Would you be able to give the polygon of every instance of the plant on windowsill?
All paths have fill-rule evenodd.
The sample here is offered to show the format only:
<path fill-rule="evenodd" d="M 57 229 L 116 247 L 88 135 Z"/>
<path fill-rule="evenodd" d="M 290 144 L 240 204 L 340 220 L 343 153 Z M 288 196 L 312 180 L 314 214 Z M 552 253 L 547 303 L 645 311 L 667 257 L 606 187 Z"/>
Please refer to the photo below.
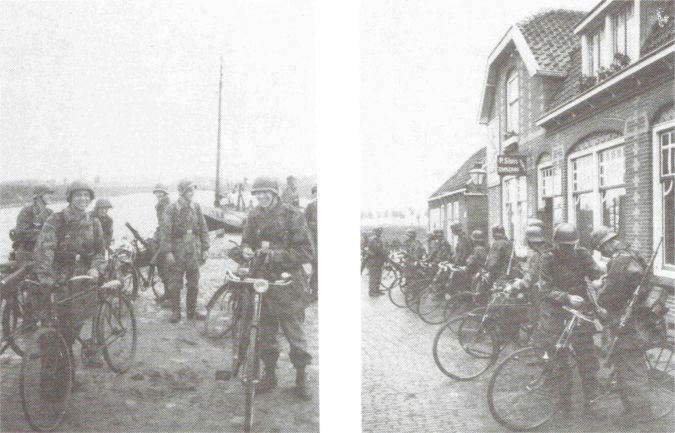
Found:
<path fill-rule="evenodd" d="M 619 66 L 620 69 L 622 69 L 629 65 L 631 62 L 631 60 L 629 56 L 625 54 L 621 53 L 616 53 L 614 56 L 614 60 L 613 65 L 615 64 Z"/>
<path fill-rule="evenodd" d="M 597 82 L 597 77 L 593 76 L 582 75 L 579 80 L 578 85 L 578 92 L 581 93 L 585 92 L 585 91 L 594 86 Z"/>
<path fill-rule="evenodd" d="M 518 135 L 515 131 L 509 131 L 505 132 L 503 137 L 505 141 L 506 140 L 507 140 Z"/>

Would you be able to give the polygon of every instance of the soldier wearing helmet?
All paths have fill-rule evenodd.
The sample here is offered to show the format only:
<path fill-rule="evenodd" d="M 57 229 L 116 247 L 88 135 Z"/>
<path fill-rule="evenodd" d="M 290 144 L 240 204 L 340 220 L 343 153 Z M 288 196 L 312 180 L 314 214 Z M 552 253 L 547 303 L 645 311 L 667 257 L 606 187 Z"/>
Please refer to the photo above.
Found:
<path fill-rule="evenodd" d="M 292 277 L 292 284 L 282 290 L 271 289 L 263 299 L 260 327 L 260 355 L 265 367 L 264 374 L 257 386 L 257 392 L 268 392 L 275 388 L 277 383 L 276 366 L 279 355 L 279 345 L 277 339 L 277 331 L 281 328 L 290 346 L 289 358 L 296 370 L 296 384 L 295 393 L 300 399 L 307 400 L 312 399 L 307 384 L 306 366 L 311 363 L 311 356 L 308 352 L 306 335 L 303 328 L 304 312 L 309 300 L 308 274 L 306 270 L 314 260 L 314 249 L 309 229 L 302 211 L 295 206 L 281 201 L 277 181 L 268 177 L 260 177 L 254 180 L 251 192 L 259 204 L 249 211 L 244 227 L 242 237 L 243 257 L 252 259 L 255 250 L 266 254 L 272 267 L 290 273 Z"/>
<path fill-rule="evenodd" d="M 388 256 L 388 252 L 381 238 L 382 232 L 382 227 L 377 227 L 373 232 L 373 236 L 369 240 L 367 246 L 367 264 L 369 271 L 369 296 L 381 296 L 383 293 L 380 289 L 382 270 L 384 264 Z"/>
<path fill-rule="evenodd" d="M 471 239 L 464 231 L 461 222 L 456 222 L 451 225 L 451 230 L 456 239 L 456 245 L 454 254 L 451 261 L 458 266 L 464 266 L 473 249 L 473 245 Z"/>
<path fill-rule="evenodd" d="M 85 181 L 75 181 L 68 186 L 66 193 L 68 204 L 63 210 L 54 213 L 48 217 L 38 237 L 34 253 L 35 257 L 35 271 L 39 281 L 47 292 L 56 290 L 57 300 L 70 295 L 68 287 L 64 287 L 65 282 L 75 276 L 86 274 L 97 280 L 104 271 L 106 266 L 104 258 L 105 247 L 102 229 L 99 220 L 91 216 L 86 210 L 95 196 L 93 188 Z M 64 338 L 71 347 L 81 329 L 81 325 L 64 328 Z M 60 319 L 66 323 L 70 322 L 70 311 L 62 310 Z"/>
<path fill-rule="evenodd" d="M 441 262 L 448 261 L 452 259 L 452 247 L 444 236 L 443 230 L 438 229 L 431 232 L 431 238 L 429 242 L 429 253 L 427 260 L 430 264 L 436 265 Z"/>
<path fill-rule="evenodd" d="M 312 300 L 318 300 L 318 226 L 317 203 L 317 187 L 315 184 L 312 188 L 312 194 L 313 198 L 312 201 L 307 204 L 305 211 L 305 216 L 309 228 L 312 235 L 312 239 L 314 244 L 315 254 L 314 260 L 312 264 L 313 268 L 313 272 L 310 281 L 310 285 L 312 293 Z"/>
<path fill-rule="evenodd" d="M 205 316 L 197 311 L 197 300 L 199 288 L 200 268 L 208 258 L 209 240 L 207 225 L 199 205 L 193 201 L 195 186 L 191 180 L 181 180 L 178 185 L 179 199 L 167 207 L 163 213 L 160 228 L 160 253 L 164 255 L 164 261 L 168 269 L 169 285 L 168 291 L 170 296 L 173 313 L 170 319 L 170 323 L 178 323 L 181 319 L 181 293 L 185 282 L 187 287 L 186 302 L 186 311 L 188 320 L 204 320 Z"/>
<path fill-rule="evenodd" d="M 490 247 L 486 262 L 486 268 L 488 272 L 490 284 L 491 283 L 506 275 L 509 270 L 509 264 L 512 260 L 513 244 L 506 236 L 504 227 L 497 224 L 492 227 L 492 231 L 493 241 Z M 489 290 L 489 286 L 483 288 Z"/>
<path fill-rule="evenodd" d="M 157 199 L 155 207 L 155 211 L 157 219 L 157 225 L 153 237 L 154 246 L 157 250 L 154 256 L 154 262 L 157 266 L 158 272 L 165 290 L 164 296 L 156 300 L 161 304 L 163 308 L 173 308 L 169 290 L 169 282 L 170 284 L 169 274 L 164 259 L 164 255 L 159 248 L 160 242 L 160 226 L 162 217 L 165 211 L 171 203 L 169 196 L 169 190 L 166 185 L 159 183 L 153 188 L 153 193 Z"/>
<path fill-rule="evenodd" d="M 471 234 L 471 239 L 473 247 L 472 251 L 466 261 L 465 267 L 467 278 L 468 276 L 469 281 L 484 267 L 488 252 L 486 245 L 486 241 L 485 234 L 480 230 L 473 230 Z"/>
<path fill-rule="evenodd" d="M 408 261 L 411 262 L 421 261 L 426 253 L 425 249 L 421 242 L 417 238 L 417 234 L 416 230 L 412 229 L 407 229 L 405 233 L 406 235 L 403 245 Z"/>
<path fill-rule="evenodd" d="M 45 185 L 38 185 L 33 188 L 31 204 L 21 209 L 17 218 L 16 226 L 12 233 L 13 247 L 16 251 L 16 259 L 20 262 L 26 262 L 33 260 L 33 251 L 38 236 L 42 227 L 47 219 L 53 212 L 48 206 L 54 191 L 49 187 Z"/>
<path fill-rule="evenodd" d="M 603 290 L 598 297 L 598 303 L 603 310 L 601 314 L 605 317 L 611 331 L 615 336 L 619 331 L 618 326 L 622 315 L 640 282 L 647 267 L 646 261 L 635 249 L 620 239 L 616 233 L 607 227 L 601 226 L 591 233 L 591 247 L 609 259 L 607 263 L 607 274 Z M 650 314 L 649 309 L 640 305 L 634 311 L 629 323 L 622 331 L 622 336 L 617 342 L 615 364 L 621 392 L 621 400 L 629 418 L 648 418 L 651 414 L 649 395 L 650 391 L 647 368 L 644 363 L 644 341 L 641 340 L 637 331 L 641 324 L 641 318 Z M 640 304 L 645 298 L 638 300 Z"/>
<path fill-rule="evenodd" d="M 291 205 L 295 207 L 300 207 L 299 194 L 297 190 L 296 179 L 293 175 L 287 177 L 287 184 L 281 196 L 281 202 Z"/>
<path fill-rule="evenodd" d="M 521 291 L 526 295 L 531 305 L 530 314 L 530 319 L 532 323 L 537 323 L 539 315 L 539 302 L 538 283 L 540 278 L 541 268 L 541 260 L 543 255 L 550 250 L 550 246 L 546 243 L 542 227 L 538 225 L 532 225 L 527 227 L 525 233 L 526 241 L 529 251 L 524 273 L 522 278 L 514 282 L 513 286 L 516 290 Z"/>
<path fill-rule="evenodd" d="M 105 198 L 99 198 L 96 202 L 93 210 L 91 216 L 99 220 L 103 233 L 104 243 L 107 250 L 111 247 L 113 239 L 113 220 L 108 213 L 113 206 L 109 200 Z"/>
<path fill-rule="evenodd" d="M 575 226 L 568 223 L 561 223 L 555 227 L 553 237 L 554 249 L 543 254 L 541 261 L 540 288 L 539 293 L 541 298 L 540 319 L 537 334 L 538 343 L 546 350 L 550 351 L 563 329 L 568 313 L 560 307 L 566 305 L 578 308 L 589 302 L 586 279 L 594 280 L 602 276 L 602 270 L 596 265 L 590 252 L 578 246 L 579 235 Z M 593 333 L 595 328 L 590 324 L 584 323 L 579 325 L 574 340 L 573 346 L 579 357 L 577 364 L 582 381 L 582 388 L 587 408 L 598 392 L 598 384 L 596 375 L 599 365 L 594 353 Z M 558 382 L 563 410 L 571 411 L 572 373 L 568 362 L 561 362 Z"/>

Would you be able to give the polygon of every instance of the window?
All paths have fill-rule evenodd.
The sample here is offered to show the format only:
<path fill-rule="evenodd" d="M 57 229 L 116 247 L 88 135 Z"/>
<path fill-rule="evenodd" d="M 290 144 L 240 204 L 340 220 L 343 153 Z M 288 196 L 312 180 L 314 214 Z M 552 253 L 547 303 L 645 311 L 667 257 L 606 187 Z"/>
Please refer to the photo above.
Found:
<path fill-rule="evenodd" d="M 655 214 L 660 221 L 655 221 L 655 234 L 657 238 L 663 237 L 663 245 L 660 255 L 661 269 L 668 271 L 675 271 L 675 125 L 665 130 L 658 131 L 656 135 L 655 146 L 658 152 L 657 167 L 657 176 L 655 200 L 655 204 L 660 207 Z"/>
<path fill-rule="evenodd" d="M 511 238 L 516 248 L 516 252 L 519 256 L 527 253 L 524 234 L 528 218 L 527 213 L 527 183 L 525 175 L 518 177 L 505 177 L 503 184 L 503 215 L 504 227 L 509 238 Z"/>
<path fill-rule="evenodd" d="M 597 75 L 597 73 L 601 66 L 601 50 L 603 39 L 604 29 L 600 29 L 588 37 L 587 54 L 587 63 L 588 61 L 587 70 L 589 75 L 593 76 Z"/>
<path fill-rule="evenodd" d="M 570 187 L 570 221 L 575 223 L 579 232 L 581 245 L 588 246 L 593 228 L 601 225 L 605 225 L 611 228 L 620 235 L 624 234 L 625 225 L 626 191 L 624 183 L 625 161 L 624 157 L 623 146 L 619 145 L 621 139 L 615 139 L 570 155 L 569 159 Z"/>
<path fill-rule="evenodd" d="M 519 76 L 517 70 L 514 68 L 507 77 L 506 84 L 506 133 L 519 133 Z"/>
<path fill-rule="evenodd" d="M 612 41 L 613 54 L 628 54 L 630 43 L 629 41 L 632 37 L 632 33 L 631 28 L 632 24 L 633 12 L 632 4 L 630 4 L 612 17 L 613 30 Z"/>
<path fill-rule="evenodd" d="M 451 226 L 456 222 L 460 222 L 459 207 L 459 201 L 456 200 L 447 204 L 447 224 L 446 229 L 448 241 L 454 246 L 456 246 L 456 236 L 452 233 Z"/>

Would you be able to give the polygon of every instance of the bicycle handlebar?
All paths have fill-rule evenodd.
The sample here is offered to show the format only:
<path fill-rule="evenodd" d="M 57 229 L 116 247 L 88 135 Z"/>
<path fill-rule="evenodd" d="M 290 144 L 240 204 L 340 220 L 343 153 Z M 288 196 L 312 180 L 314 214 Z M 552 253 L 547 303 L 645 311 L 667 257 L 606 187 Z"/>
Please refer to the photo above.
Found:
<path fill-rule="evenodd" d="M 568 306 L 562 306 L 562 308 L 574 316 L 575 316 L 580 319 L 590 323 L 594 323 L 596 321 L 590 316 L 588 316 L 582 313 L 578 310 L 570 307 Z"/>
<path fill-rule="evenodd" d="M 255 284 L 256 281 L 264 281 L 268 282 L 271 287 L 285 287 L 291 284 L 293 282 L 289 279 L 285 280 L 269 281 L 263 278 L 256 278 L 242 277 L 235 275 L 232 271 L 228 270 L 225 273 L 225 278 L 230 281 L 235 282 L 242 283 Z"/>

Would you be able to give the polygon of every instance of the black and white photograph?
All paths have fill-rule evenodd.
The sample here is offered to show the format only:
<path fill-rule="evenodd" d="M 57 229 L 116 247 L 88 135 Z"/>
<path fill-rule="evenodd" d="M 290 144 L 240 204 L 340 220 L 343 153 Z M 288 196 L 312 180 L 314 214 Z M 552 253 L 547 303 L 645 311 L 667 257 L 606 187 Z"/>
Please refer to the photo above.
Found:
<path fill-rule="evenodd" d="M 0 432 L 54 431 L 80 432 L 319 432 L 317 197 L 313 1 L 260 1 L 215 2 L 113 1 L 0 1 L 0 275 L 2 329 L 0 347 Z"/>
<path fill-rule="evenodd" d="M 673 335 L 675 296 L 675 204 L 674 9 L 672 1 L 644 0 L 438 1 L 375 0 L 361 3 L 361 190 L 362 426 L 364 432 L 658 432 L 675 432 Z"/>

